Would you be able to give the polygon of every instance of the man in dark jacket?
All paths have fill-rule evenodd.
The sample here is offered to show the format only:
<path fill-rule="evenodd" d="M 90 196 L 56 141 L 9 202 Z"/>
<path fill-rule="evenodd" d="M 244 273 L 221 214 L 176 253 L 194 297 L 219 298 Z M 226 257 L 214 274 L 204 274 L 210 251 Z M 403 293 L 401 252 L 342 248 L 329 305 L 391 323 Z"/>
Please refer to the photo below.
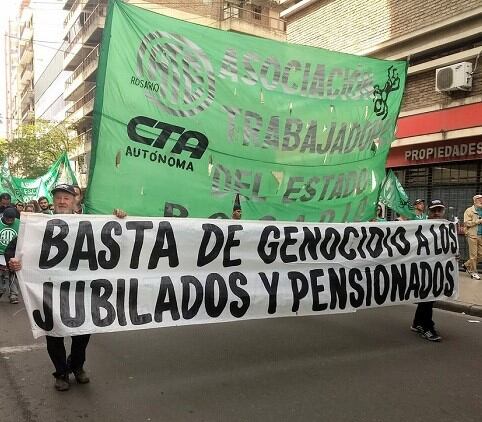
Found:
<path fill-rule="evenodd" d="M 2 216 L 0 219 L 0 297 L 8 290 L 10 304 L 18 304 L 18 288 L 15 274 L 9 270 L 5 256 L 5 251 L 12 239 L 16 238 L 18 234 L 19 224 L 19 220 L 16 218 L 17 212 L 14 207 L 7 207 L 4 211 Z"/>
<path fill-rule="evenodd" d="M 443 339 L 435 329 L 435 325 L 432 319 L 434 301 L 430 301 L 428 302 L 424 302 L 418 303 L 411 330 L 418 333 L 424 339 L 434 342 L 438 342 Z M 438 199 L 430 201 L 428 209 L 428 219 L 443 219 L 445 214 L 445 206 L 442 201 Z"/>
<path fill-rule="evenodd" d="M 80 335 L 72 337 L 71 355 L 67 359 L 63 337 L 46 336 L 48 354 L 55 368 L 55 372 L 53 374 L 55 378 L 55 389 L 59 391 L 66 391 L 70 389 L 69 377 L 69 373 L 72 372 L 77 382 L 81 384 L 88 383 L 90 380 L 83 368 L 86 357 L 86 349 L 91 335 Z M 52 190 L 54 209 L 54 214 L 74 214 L 76 203 L 75 199 L 76 195 L 75 189 L 72 185 L 62 184 L 57 186 Z M 15 257 L 16 238 L 15 242 L 7 246 L 6 257 L 8 256 L 8 264 L 11 270 L 18 271 L 21 269 L 21 260 Z M 114 213 L 118 218 L 123 218 L 127 215 L 122 210 L 116 209 Z"/>

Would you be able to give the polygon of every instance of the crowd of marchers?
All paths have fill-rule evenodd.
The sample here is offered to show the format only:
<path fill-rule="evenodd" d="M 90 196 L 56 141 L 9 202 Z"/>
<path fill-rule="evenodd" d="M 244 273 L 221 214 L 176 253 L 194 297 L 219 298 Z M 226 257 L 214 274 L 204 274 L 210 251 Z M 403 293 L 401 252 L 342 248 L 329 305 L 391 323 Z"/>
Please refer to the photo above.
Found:
<path fill-rule="evenodd" d="M 7 292 L 10 304 L 19 304 L 19 292 L 18 283 L 14 272 L 9 269 L 7 264 L 5 252 L 10 242 L 17 238 L 19 227 L 19 221 L 21 213 L 35 213 L 54 214 L 54 204 L 49 203 L 48 197 L 42 196 L 35 200 L 31 200 L 27 202 L 17 202 L 13 205 L 11 195 L 6 192 L 0 193 L 0 298 Z M 82 194 L 79 186 L 72 186 L 76 193 L 74 213 L 83 213 L 82 200 Z"/>
<path fill-rule="evenodd" d="M 28 212 L 34 212 L 50 214 L 82 214 L 84 210 L 82 202 L 82 190 L 77 186 L 62 184 L 55 187 L 51 192 L 53 200 L 51 205 L 46 197 L 41 197 L 36 201 L 12 204 L 10 194 L 4 193 L 0 194 L 0 298 L 8 291 L 8 297 L 11 304 L 19 304 L 19 290 L 16 274 L 22 267 L 21 259 L 15 256 L 20 214 Z M 71 353 L 67 356 L 63 337 L 46 336 L 47 346 L 47 351 L 55 369 L 53 375 L 55 379 L 54 388 L 59 391 L 67 391 L 70 387 L 70 373 L 74 376 L 78 384 L 84 384 L 90 381 L 84 369 L 84 364 L 86 357 L 86 351 L 90 338 L 89 334 L 72 337 Z M 474 195 L 473 200 L 473 205 L 465 210 L 463 227 L 465 232 L 469 248 L 469 258 L 463 265 L 472 278 L 480 280 L 477 270 L 477 263 L 482 257 L 482 195 Z M 437 342 L 441 340 L 440 334 L 436 331 L 432 316 L 433 302 L 423 302 L 418 304 L 413 322 L 410 329 L 426 340 Z M 427 205 L 423 199 L 417 199 L 414 203 L 415 219 L 445 219 L 445 205 L 441 200 L 433 199 Z M 232 220 L 240 220 L 242 215 L 239 195 L 236 195 L 232 213 Z M 384 221 L 383 210 L 379 204 L 374 221 Z M 114 215 L 119 218 L 123 218 L 127 215 L 123 210 L 115 208 Z"/>

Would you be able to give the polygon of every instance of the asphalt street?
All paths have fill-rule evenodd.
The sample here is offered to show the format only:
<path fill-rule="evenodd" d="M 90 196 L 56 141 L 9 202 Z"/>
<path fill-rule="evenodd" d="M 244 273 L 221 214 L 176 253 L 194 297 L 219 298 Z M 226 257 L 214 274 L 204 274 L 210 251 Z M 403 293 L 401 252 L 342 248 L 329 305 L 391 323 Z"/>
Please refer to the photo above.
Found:
<path fill-rule="evenodd" d="M 0 303 L 0 422 L 35 421 L 41 422 L 70 421 L 207 421 L 253 421 L 394 422 L 399 421 L 480 422 L 482 413 L 482 319 L 435 309 L 434 319 L 444 339 L 441 343 L 430 343 L 409 330 L 415 306 L 411 305 L 360 311 L 355 314 L 271 319 L 94 335 L 90 342 L 86 367 L 91 377 L 91 384 L 78 385 L 73 381 L 70 391 L 61 393 L 53 390 L 52 368 L 42 340 L 33 340 L 22 305 L 9 305 L 3 297 Z"/>

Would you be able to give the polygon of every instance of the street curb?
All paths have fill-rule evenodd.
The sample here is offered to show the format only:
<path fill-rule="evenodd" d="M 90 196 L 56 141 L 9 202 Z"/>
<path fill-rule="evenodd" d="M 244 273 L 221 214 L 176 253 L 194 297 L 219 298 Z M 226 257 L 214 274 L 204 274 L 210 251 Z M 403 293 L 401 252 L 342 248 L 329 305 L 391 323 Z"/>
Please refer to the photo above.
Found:
<path fill-rule="evenodd" d="M 482 306 L 480 305 L 467 303 L 463 302 L 453 301 L 435 301 L 434 307 L 441 309 L 459 313 L 464 313 L 473 316 L 482 317 Z"/>

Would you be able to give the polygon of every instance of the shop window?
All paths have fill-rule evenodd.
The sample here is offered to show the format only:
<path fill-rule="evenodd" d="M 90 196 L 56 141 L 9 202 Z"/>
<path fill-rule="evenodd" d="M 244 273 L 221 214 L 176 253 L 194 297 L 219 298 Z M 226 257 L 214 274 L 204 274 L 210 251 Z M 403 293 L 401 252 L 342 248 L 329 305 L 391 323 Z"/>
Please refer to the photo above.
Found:
<path fill-rule="evenodd" d="M 478 173 L 478 167 L 477 163 L 473 163 L 463 164 L 459 164 L 435 165 L 433 168 L 433 181 L 434 185 L 440 184 L 449 185 L 464 183 L 478 183 L 479 178 Z"/>
<path fill-rule="evenodd" d="M 417 168 L 409 168 L 405 170 L 405 175 L 404 180 L 402 184 L 408 187 L 415 186 L 428 186 L 431 182 L 431 167 L 419 167 Z"/>

